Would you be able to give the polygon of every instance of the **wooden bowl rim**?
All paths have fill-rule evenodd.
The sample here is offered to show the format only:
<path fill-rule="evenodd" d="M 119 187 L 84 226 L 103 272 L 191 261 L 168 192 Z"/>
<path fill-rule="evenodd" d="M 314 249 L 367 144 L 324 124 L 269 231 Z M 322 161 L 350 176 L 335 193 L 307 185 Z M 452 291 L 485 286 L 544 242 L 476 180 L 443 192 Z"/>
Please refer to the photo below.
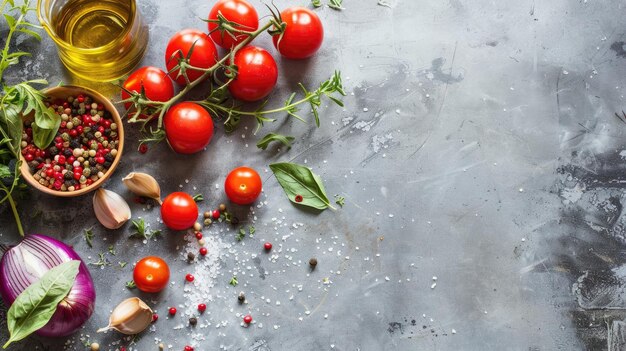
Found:
<path fill-rule="evenodd" d="M 119 139 L 118 152 L 111 166 L 104 176 L 89 186 L 72 192 L 66 191 L 59 191 L 47 188 L 35 180 L 24 157 L 20 154 L 21 161 L 20 171 L 23 178 L 29 185 L 42 192 L 51 195 L 61 197 L 74 197 L 83 195 L 93 191 L 100 187 L 114 172 L 120 161 L 123 152 L 124 142 L 124 129 L 122 121 L 118 111 L 110 100 L 95 90 L 86 87 L 71 85 L 63 85 L 46 89 L 44 92 L 46 96 L 66 98 L 70 95 L 76 95 L 82 93 L 91 96 L 97 103 L 102 103 L 109 112 L 111 112 L 114 121 L 118 126 L 118 137 Z"/>

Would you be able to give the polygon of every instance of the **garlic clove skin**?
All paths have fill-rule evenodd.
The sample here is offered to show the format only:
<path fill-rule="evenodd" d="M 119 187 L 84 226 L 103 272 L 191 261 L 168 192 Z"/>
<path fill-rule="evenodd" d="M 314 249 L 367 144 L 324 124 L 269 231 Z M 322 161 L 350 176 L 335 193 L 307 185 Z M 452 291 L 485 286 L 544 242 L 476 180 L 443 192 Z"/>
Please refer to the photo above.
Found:
<path fill-rule="evenodd" d="M 112 329 L 126 335 L 132 335 L 140 333 L 144 330 L 151 324 L 153 316 L 153 312 L 147 304 L 137 297 L 131 297 L 121 302 L 113 311 L 110 317 L 108 326 L 97 330 L 97 332 L 103 332 Z"/>
<path fill-rule="evenodd" d="M 118 229 L 128 221 L 131 217 L 131 212 L 130 208 L 124 199 L 116 193 L 102 188 L 99 188 L 95 193 L 93 199 L 93 205 L 95 214 L 100 223 L 105 227 L 109 229 Z"/>
<path fill-rule="evenodd" d="M 161 197 L 161 192 L 160 187 L 157 181 L 150 175 L 145 173 L 136 172 L 132 172 L 122 179 L 123 182 L 130 191 L 137 195 L 154 199 L 160 204 L 162 204 Z"/>

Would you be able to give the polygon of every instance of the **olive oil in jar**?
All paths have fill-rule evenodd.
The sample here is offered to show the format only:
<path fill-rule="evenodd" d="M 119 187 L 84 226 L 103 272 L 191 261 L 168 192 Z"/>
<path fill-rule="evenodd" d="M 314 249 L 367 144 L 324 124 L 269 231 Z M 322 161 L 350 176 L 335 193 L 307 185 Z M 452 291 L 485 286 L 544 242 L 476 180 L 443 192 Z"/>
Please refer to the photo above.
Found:
<path fill-rule="evenodd" d="M 130 2 L 124 2 L 101 1 L 83 0 L 74 0 L 68 2 L 53 21 L 55 27 L 55 31 L 59 36 L 63 40 L 75 47 L 89 49 L 98 48 L 107 45 L 122 35 L 126 28 L 131 13 Z"/>
<path fill-rule="evenodd" d="M 81 78 L 96 81 L 106 81 L 116 79 L 128 73 L 141 59 L 145 51 L 148 39 L 148 29 L 142 22 L 136 7 L 135 0 L 39 0 L 39 12 L 40 20 L 58 47 L 61 60 L 70 71 Z"/>

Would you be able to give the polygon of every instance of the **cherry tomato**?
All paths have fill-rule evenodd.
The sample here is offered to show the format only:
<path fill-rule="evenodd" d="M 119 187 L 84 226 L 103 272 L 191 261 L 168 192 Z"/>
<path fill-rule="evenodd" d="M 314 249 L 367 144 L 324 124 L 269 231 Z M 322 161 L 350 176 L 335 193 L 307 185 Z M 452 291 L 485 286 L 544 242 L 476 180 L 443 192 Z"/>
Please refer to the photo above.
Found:
<path fill-rule="evenodd" d="M 156 67 L 146 66 L 134 71 L 126 80 L 123 85 L 126 90 L 133 92 L 140 93 L 143 87 L 147 98 L 154 101 L 164 102 L 170 99 L 174 96 L 174 89 L 173 84 L 166 72 Z M 123 89 L 121 95 L 122 99 L 127 99 L 131 96 Z M 131 102 L 126 102 L 124 107 L 128 110 L 133 107 Z M 141 113 L 140 118 L 146 118 L 149 116 Z"/>
<path fill-rule="evenodd" d="M 241 205 L 246 205 L 250 204 L 256 200 L 260 194 L 262 189 L 262 181 L 258 173 L 254 169 L 247 167 L 238 167 L 231 171 L 228 175 L 225 182 L 225 192 L 229 199 L 234 203 Z"/>
<path fill-rule="evenodd" d="M 269 95 L 277 82 L 278 70 L 276 63 L 272 56 L 265 50 L 261 48 L 253 46 L 247 46 L 236 52 L 234 59 L 234 63 L 237 67 L 238 72 L 236 77 L 228 86 L 229 91 L 234 98 L 245 101 L 257 101 Z"/>
<path fill-rule="evenodd" d="M 178 63 L 180 57 L 186 58 L 191 46 L 195 46 L 189 61 L 190 65 L 201 68 L 209 68 L 215 64 L 217 59 L 217 50 L 213 42 L 207 34 L 197 29 L 186 29 L 178 32 L 171 38 L 167 46 L 165 55 L 166 67 L 171 76 L 178 84 L 182 85 L 186 84 L 184 76 L 178 76 L 179 69 L 171 71 Z M 186 73 L 190 81 L 192 82 L 199 78 L 204 72 L 196 70 L 188 69 Z"/>
<path fill-rule="evenodd" d="M 170 276 L 170 271 L 166 262 L 159 257 L 153 256 L 149 256 L 140 260 L 136 265 L 133 272 L 133 279 L 138 289 L 144 292 L 153 293 L 161 291 L 167 286 Z"/>
<path fill-rule="evenodd" d="M 198 208 L 195 202 L 191 196 L 183 192 L 174 192 L 166 197 L 161 207 L 161 216 L 164 223 L 168 228 L 175 230 L 184 230 L 193 226 L 198 216 Z"/>
<path fill-rule="evenodd" d="M 227 20 L 236 24 L 232 26 L 238 30 L 251 31 L 256 31 L 258 28 L 258 15 L 256 10 L 247 0 L 220 0 L 214 5 L 209 14 L 208 20 L 217 20 L 219 12 Z M 214 22 L 209 22 L 208 25 L 209 32 L 211 37 L 216 44 L 226 49 L 229 49 L 247 38 L 247 34 L 230 34 L 226 32 L 220 32 L 218 28 L 218 24 Z"/>
<path fill-rule="evenodd" d="M 182 102 L 171 107 L 164 116 L 164 126 L 168 143 L 174 151 L 184 154 L 190 154 L 198 152 L 208 145 L 213 135 L 213 122 L 209 113 L 199 105 L 191 102 Z"/>
<path fill-rule="evenodd" d="M 320 19 L 314 12 L 306 8 L 300 7 L 292 7 L 281 12 L 281 18 L 286 23 L 286 27 L 281 39 L 279 34 L 273 36 L 273 42 L 280 54 L 289 59 L 303 59 L 312 56 L 320 47 L 322 43 L 324 35 L 323 27 Z"/>

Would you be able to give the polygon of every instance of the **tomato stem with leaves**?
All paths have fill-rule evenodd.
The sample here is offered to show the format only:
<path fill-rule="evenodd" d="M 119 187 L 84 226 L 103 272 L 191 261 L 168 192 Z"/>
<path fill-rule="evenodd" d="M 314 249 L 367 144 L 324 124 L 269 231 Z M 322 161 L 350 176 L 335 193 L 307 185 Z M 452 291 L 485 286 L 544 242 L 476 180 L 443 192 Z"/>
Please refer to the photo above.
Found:
<path fill-rule="evenodd" d="M 220 116 L 225 119 L 224 124 L 227 132 L 233 131 L 237 126 L 242 116 L 255 116 L 257 123 L 255 135 L 265 122 L 272 122 L 276 120 L 265 116 L 283 112 L 301 121 L 306 121 L 297 113 L 299 105 L 309 103 L 317 127 L 320 125 L 318 110 L 322 102 L 322 97 L 326 97 L 340 106 L 344 105 L 335 93 L 341 96 L 346 96 L 342 85 L 340 72 L 336 71 L 330 79 L 320 84 L 319 88 L 313 91 L 307 90 L 301 83 L 299 85 L 303 93 L 303 98 L 294 101 L 296 93 L 291 94 L 282 107 L 266 110 L 262 110 L 269 101 L 264 101 L 257 110 L 247 111 L 239 108 L 234 100 L 228 105 L 224 104 L 228 100 L 227 87 L 237 77 L 237 67 L 233 64 L 236 53 L 263 32 L 267 31 L 271 35 L 282 35 L 286 26 L 279 14 L 270 8 L 273 17 L 264 25 L 254 31 L 248 31 L 236 28 L 236 24 L 218 16 L 218 20 L 212 21 L 218 24 L 218 30 L 229 33 L 227 35 L 246 34 L 245 39 L 238 44 L 213 66 L 208 68 L 196 67 L 189 64 L 193 48 L 193 44 L 185 57 L 179 52 L 177 58 L 175 53 L 171 59 L 179 59 L 178 63 L 169 73 L 178 70 L 178 75 L 185 75 L 187 85 L 177 94 L 169 100 L 164 102 L 154 102 L 147 98 L 144 93 L 127 92 L 132 96 L 122 102 L 134 102 L 136 113 L 129 119 L 130 123 L 143 123 L 142 129 L 146 131 L 146 125 L 151 121 L 157 119 L 156 129 L 151 128 L 148 136 L 141 140 L 142 144 L 148 142 L 157 142 L 164 139 L 163 120 L 166 113 L 174 104 L 180 100 L 192 89 L 208 78 L 213 78 L 217 81 L 215 74 L 219 68 L 223 68 L 227 81 L 219 83 L 204 100 L 194 101 L 216 116 Z M 198 79 L 191 81 L 186 77 L 186 70 L 200 71 L 204 72 Z M 149 106 L 152 110 L 152 114 L 146 119 L 138 118 Z"/>
<path fill-rule="evenodd" d="M 183 73 L 187 69 L 199 70 L 204 72 L 199 78 L 191 82 L 187 79 L 188 84 L 177 94 L 169 100 L 165 102 L 155 102 L 145 97 L 145 94 L 133 92 L 128 92 L 132 97 L 121 102 L 131 102 L 135 105 L 136 111 L 129 120 L 130 123 L 142 123 L 144 129 L 148 122 L 157 118 L 157 128 L 149 132 L 154 137 L 145 139 L 143 141 L 151 141 L 162 140 L 165 136 L 162 130 L 164 116 L 168 109 L 185 96 L 189 91 L 214 74 L 215 71 L 226 64 L 232 58 L 238 50 L 242 48 L 263 32 L 269 29 L 276 24 L 276 19 L 272 18 L 269 22 L 251 34 L 243 41 L 236 46 L 213 66 L 207 69 L 192 66 L 187 63 L 193 51 L 193 47 L 188 53 L 186 58 L 179 58 L 179 64 L 174 69 L 178 68 Z M 145 110 L 148 106 L 153 107 L 155 110 L 152 115 L 145 119 L 140 119 L 141 112 Z"/>

